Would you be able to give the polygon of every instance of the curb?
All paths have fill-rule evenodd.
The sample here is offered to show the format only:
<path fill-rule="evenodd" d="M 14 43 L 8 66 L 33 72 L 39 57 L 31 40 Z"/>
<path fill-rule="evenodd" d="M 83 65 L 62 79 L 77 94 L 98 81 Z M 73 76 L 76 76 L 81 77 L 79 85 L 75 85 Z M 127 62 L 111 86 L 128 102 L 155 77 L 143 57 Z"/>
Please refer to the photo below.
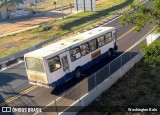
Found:
<path fill-rule="evenodd" d="M 7 68 L 16 64 L 19 63 L 23 62 L 24 57 L 23 59 L 23 57 L 21 57 L 11 60 L 9 60 L 9 61 L 1 64 L 0 67 L 0 72 L 7 69 Z"/>

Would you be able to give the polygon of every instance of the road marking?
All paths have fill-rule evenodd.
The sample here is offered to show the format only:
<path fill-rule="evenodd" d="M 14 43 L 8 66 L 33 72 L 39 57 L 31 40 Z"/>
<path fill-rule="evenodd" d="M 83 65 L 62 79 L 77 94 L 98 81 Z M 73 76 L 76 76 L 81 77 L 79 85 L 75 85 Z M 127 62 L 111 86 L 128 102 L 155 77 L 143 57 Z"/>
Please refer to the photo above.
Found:
<path fill-rule="evenodd" d="M 135 26 L 123 34 L 119 37 L 118 36 L 117 40 L 123 39 L 122 38 L 131 32 L 135 30 L 136 27 Z"/>
<path fill-rule="evenodd" d="M 9 103 L 22 96 L 25 94 L 26 94 L 31 91 L 37 88 L 39 86 L 33 86 L 29 88 L 19 94 L 16 95 L 8 99 L 2 103 L 1 102 L 0 106 L 3 106 Z"/>

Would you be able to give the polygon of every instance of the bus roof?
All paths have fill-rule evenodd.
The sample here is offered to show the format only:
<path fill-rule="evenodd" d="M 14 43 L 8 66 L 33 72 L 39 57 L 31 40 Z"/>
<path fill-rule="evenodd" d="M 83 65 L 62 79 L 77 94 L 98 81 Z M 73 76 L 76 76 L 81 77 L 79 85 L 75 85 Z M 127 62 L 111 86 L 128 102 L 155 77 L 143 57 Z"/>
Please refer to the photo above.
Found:
<path fill-rule="evenodd" d="M 55 54 L 56 56 L 59 53 L 64 52 L 64 51 L 69 49 L 84 41 L 97 35 L 97 36 L 103 33 L 108 32 L 115 29 L 114 27 L 98 27 L 93 29 L 79 34 L 68 38 L 63 40 L 61 40 L 57 42 L 47 46 L 25 54 L 25 57 L 33 57 L 42 59 L 43 58 L 47 57 L 47 56 Z"/>

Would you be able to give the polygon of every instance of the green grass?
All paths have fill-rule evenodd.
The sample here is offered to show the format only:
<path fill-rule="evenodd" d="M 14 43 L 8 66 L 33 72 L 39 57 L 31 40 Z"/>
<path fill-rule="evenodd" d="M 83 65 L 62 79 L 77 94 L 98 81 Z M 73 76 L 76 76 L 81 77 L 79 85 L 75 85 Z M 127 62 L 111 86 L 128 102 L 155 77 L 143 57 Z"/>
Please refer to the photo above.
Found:
<path fill-rule="evenodd" d="M 99 18 L 104 17 L 101 21 L 106 20 L 106 16 L 110 13 L 126 6 L 134 2 L 139 0 L 114 0 L 114 2 L 111 0 L 107 0 L 107 1 L 97 5 L 97 11 L 95 12 L 82 12 L 74 15 L 70 17 L 66 18 L 62 20 L 59 20 L 48 25 L 42 26 L 32 30 L 27 31 L 13 35 L 8 36 L 1 38 L 0 39 L 0 57 L 2 57 L 13 53 L 24 49 L 28 47 L 38 43 L 55 36 L 64 34 L 65 33 L 78 28 L 81 26 L 85 25 L 97 19 L 101 19 Z M 90 27 L 93 26 L 93 25 L 87 25 L 85 29 Z M 100 21 L 96 21 L 98 22 L 93 24 L 95 25 L 96 24 L 100 23 Z M 15 46 L 13 47 L 5 47 L 9 45 L 11 46 Z M 109 18 L 111 17 L 110 15 Z"/>
<path fill-rule="evenodd" d="M 141 106 L 145 107 L 149 106 L 153 106 L 155 107 L 160 105 L 160 67 L 158 66 L 154 68 L 145 63 L 144 60 L 142 60 L 137 64 L 121 78 L 112 86 L 104 93 L 100 96 L 93 102 L 87 107 L 80 112 L 79 114 L 83 114 L 83 112 L 90 110 L 92 106 L 93 111 L 101 111 L 101 107 L 99 106 Z"/>

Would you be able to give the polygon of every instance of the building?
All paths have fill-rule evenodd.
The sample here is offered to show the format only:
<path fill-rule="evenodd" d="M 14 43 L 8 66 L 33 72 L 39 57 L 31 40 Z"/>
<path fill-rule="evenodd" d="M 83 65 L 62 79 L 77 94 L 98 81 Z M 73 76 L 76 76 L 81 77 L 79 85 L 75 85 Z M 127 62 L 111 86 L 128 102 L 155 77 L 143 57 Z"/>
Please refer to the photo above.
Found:
<path fill-rule="evenodd" d="M 33 4 L 34 3 L 42 2 L 45 0 L 27 0 L 23 2 L 25 3 L 24 4 L 20 3 L 18 5 L 13 3 L 8 3 L 7 6 L 4 6 L 0 7 L 0 19 L 10 19 L 23 17 L 32 15 L 33 14 L 31 10 L 27 8 L 27 4 L 29 3 Z"/>
<path fill-rule="evenodd" d="M 17 10 L 17 6 L 13 3 L 8 3 L 7 6 L 4 6 L 0 7 L 0 18 L 5 19 L 9 18 L 9 11 L 16 11 Z"/>

